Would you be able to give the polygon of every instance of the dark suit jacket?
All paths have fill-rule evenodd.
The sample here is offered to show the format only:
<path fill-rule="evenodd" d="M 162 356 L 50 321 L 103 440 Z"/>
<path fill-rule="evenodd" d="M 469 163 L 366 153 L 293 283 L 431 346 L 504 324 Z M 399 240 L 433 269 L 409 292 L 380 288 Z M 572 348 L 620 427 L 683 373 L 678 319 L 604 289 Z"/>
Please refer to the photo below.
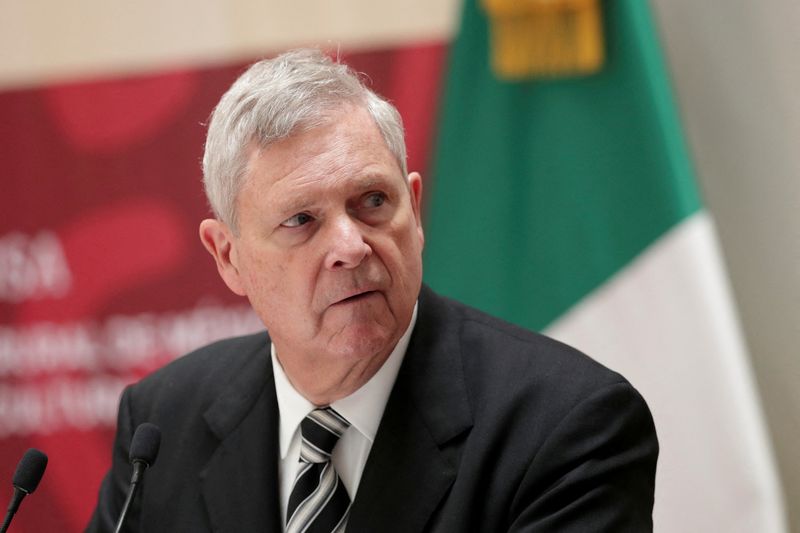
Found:
<path fill-rule="evenodd" d="M 561 532 L 650 531 L 658 446 L 652 419 L 644 400 L 624 378 L 561 343 L 513 326 L 422 288 L 416 326 L 354 499 L 347 531 L 374 533 L 548 531 Z M 163 435 L 159 458 L 148 471 L 127 523 L 129 532 L 280 532 L 278 485 L 278 410 L 266 333 L 218 342 L 179 359 L 125 390 L 121 402 L 112 466 L 100 489 L 98 505 L 87 532 L 112 531 L 129 483 L 128 447 L 135 427 L 146 420 L 161 427 Z"/>

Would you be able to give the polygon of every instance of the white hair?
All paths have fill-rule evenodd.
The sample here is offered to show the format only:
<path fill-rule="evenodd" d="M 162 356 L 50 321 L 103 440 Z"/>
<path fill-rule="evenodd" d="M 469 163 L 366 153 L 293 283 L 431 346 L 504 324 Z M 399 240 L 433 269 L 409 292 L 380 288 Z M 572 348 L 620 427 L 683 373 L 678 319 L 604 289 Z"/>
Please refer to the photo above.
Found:
<path fill-rule="evenodd" d="M 247 172 L 248 157 L 253 147 L 262 149 L 272 143 L 286 138 L 295 133 L 323 125 L 331 112 L 346 104 L 362 105 L 372 117 L 405 176 L 407 172 L 405 143 L 401 117 L 395 107 L 366 87 L 358 75 L 345 65 L 334 61 L 317 49 L 299 49 L 253 64 L 243 73 L 223 96 L 211 115 L 203 160 L 204 185 L 207 197 L 215 216 L 237 232 L 236 200 Z"/>

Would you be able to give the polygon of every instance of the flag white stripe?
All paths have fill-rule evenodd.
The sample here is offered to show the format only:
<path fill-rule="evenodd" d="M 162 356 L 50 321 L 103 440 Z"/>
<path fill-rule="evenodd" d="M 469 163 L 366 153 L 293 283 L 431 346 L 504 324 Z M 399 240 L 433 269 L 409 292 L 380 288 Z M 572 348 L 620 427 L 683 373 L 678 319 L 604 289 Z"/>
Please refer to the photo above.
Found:
<path fill-rule="evenodd" d="M 654 519 L 660 531 L 722 531 L 737 533 L 786 531 L 785 517 L 770 444 L 760 411 L 744 343 L 737 322 L 711 220 L 703 210 L 679 224 L 605 284 L 586 297 L 545 332 L 576 347 L 625 375 L 642 392 L 653 413 L 661 445 L 657 479 Z"/>

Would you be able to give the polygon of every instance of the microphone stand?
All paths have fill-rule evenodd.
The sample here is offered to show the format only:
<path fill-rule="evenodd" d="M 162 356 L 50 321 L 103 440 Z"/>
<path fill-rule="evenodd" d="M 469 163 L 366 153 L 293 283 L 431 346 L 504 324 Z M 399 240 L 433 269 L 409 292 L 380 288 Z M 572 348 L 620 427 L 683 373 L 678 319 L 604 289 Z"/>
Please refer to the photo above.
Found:
<path fill-rule="evenodd" d="M 0 533 L 6 533 L 9 526 L 23 499 L 28 493 L 16 486 L 14 488 L 14 494 L 10 503 L 3 523 L 0 527 Z"/>
<path fill-rule="evenodd" d="M 137 460 L 133 460 L 133 472 L 129 491 L 116 526 L 115 533 L 121 533 L 123 524 L 131 504 L 134 498 L 138 488 L 139 482 L 143 476 L 143 473 L 149 465 L 145 461 Z"/>

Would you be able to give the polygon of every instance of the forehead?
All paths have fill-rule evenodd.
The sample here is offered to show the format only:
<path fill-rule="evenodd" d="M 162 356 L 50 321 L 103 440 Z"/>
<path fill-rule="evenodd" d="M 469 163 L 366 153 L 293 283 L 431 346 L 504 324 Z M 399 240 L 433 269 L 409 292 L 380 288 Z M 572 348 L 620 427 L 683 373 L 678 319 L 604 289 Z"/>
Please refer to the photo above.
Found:
<path fill-rule="evenodd" d="M 302 131 L 260 149 L 253 148 L 250 156 L 246 181 L 243 192 L 265 196 L 303 195 L 311 190 L 324 189 L 339 189 L 345 187 L 360 187 L 383 182 L 405 183 L 398 162 L 386 143 L 373 119 L 363 107 L 347 106 L 330 114 L 323 125 Z"/>

